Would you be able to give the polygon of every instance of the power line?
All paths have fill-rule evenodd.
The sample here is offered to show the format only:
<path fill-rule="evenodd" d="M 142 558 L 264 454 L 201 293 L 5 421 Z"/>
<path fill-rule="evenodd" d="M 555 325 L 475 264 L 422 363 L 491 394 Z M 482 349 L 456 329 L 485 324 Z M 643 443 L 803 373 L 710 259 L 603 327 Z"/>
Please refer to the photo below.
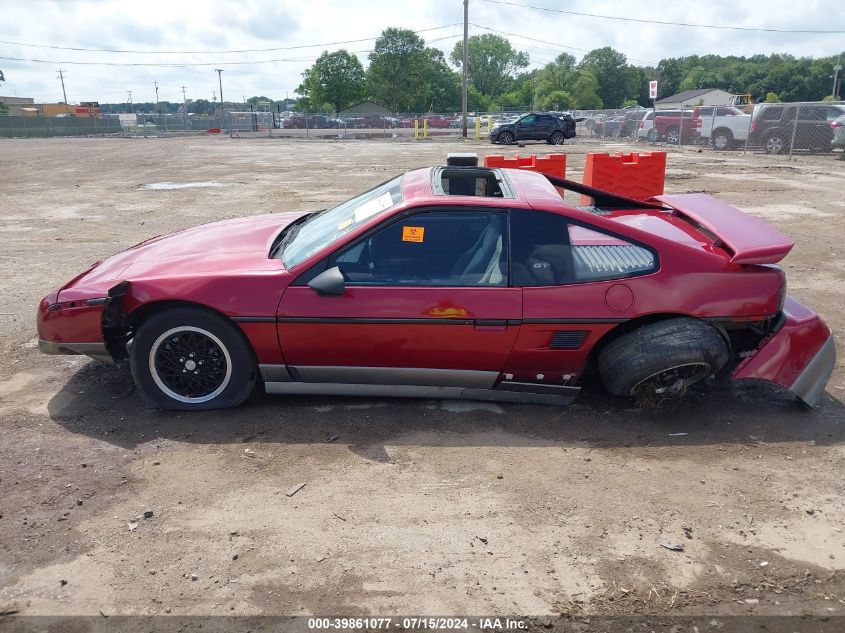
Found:
<path fill-rule="evenodd" d="M 845 34 L 845 30 L 782 29 L 746 27 L 665 21 L 606 15 L 572 11 L 518 3 L 505 0 L 482 0 L 489 3 L 497 4 L 548 12 L 600 19 L 684 27 L 717 29 L 741 31 L 804 34 Z"/>
<path fill-rule="evenodd" d="M 558 43 L 535 38 L 517 33 L 508 32 L 477 24 L 471 23 L 474 27 L 500 34 L 525 39 L 531 41 L 550 45 L 581 52 L 590 52 L 592 49 L 587 49 L 563 45 Z M 648 64 L 656 66 L 657 62 L 629 57 L 630 60 Z M 563 52 L 552 49 L 540 49 L 555 52 Z"/>
<path fill-rule="evenodd" d="M 173 62 L 165 63 L 143 62 L 115 62 L 93 61 L 65 61 L 47 60 L 36 58 L 25 58 L 6 56 L 0 56 L 0 60 L 29 62 L 34 63 L 71 65 L 129 67 L 156 67 L 179 68 L 256 65 L 261 64 L 287 62 L 306 62 L 315 61 L 318 57 L 281 58 L 258 60 L 251 60 L 204 62 Z M 458 37 L 460 35 L 449 35 L 441 38 L 437 38 L 427 41 L 428 44 Z M 372 49 L 351 51 L 353 53 L 371 53 Z"/>
<path fill-rule="evenodd" d="M 220 54 L 241 53 L 269 52 L 334 46 L 375 40 L 381 36 L 372 37 L 350 40 L 315 44 L 255 49 L 240 49 L 215 51 L 211 50 L 195 51 L 190 50 L 180 51 L 164 51 L 125 49 L 104 49 L 35 44 L 0 40 L 0 44 L 6 44 L 37 48 L 83 52 L 119 53 L 140 54 Z M 420 33 L 452 27 L 460 25 L 460 22 L 417 30 L 413 33 Z"/>

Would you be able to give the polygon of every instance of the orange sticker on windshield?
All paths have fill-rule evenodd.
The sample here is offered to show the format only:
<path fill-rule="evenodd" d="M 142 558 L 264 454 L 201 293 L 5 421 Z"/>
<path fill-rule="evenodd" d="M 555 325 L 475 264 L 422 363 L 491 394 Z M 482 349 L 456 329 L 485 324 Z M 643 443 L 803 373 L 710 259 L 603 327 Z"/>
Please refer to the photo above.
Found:
<path fill-rule="evenodd" d="M 402 237 L 402 241 L 421 243 L 424 241 L 424 227 L 403 226 Z"/>

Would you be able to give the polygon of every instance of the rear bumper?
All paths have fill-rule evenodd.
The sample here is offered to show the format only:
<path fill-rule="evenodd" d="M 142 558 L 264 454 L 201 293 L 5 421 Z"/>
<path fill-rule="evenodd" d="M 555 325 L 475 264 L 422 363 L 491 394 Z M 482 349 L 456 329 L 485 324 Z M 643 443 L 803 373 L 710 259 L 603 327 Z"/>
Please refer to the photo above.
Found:
<path fill-rule="evenodd" d="M 779 329 L 763 341 L 759 349 L 738 366 L 731 377 L 735 380 L 759 379 L 768 381 L 788 389 L 809 406 L 817 405 L 835 366 L 836 357 L 834 340 L 828 327 L 817 314 L 788 295 L 783 310 L 783 322 Z"/>

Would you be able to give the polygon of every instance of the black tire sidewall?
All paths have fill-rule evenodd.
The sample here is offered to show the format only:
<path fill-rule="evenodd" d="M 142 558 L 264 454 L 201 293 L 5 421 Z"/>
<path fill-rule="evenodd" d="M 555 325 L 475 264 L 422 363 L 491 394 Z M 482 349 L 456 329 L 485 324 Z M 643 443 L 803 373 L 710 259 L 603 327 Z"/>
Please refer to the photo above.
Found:
<path fill-rule="evenodd" d="M 174 410 L 193 411 L 226 408 L 237 406 L 251 393 L 257 378 L 257 366 L 254 354 L 247 340 L 234 323 L 224 317 L 200 308 L 186 307 L 173 307 L 154 314 L 142 323 L 133 339 L 129 354 L 131 371 L 138 389 L 149 402 L 158 408 Z M 149 356 L 152 346 L 160 335 L 169 330 L 181 326 L 194 326 L 214 334 L 224 345 L 231 361 L 232 369 L 230 380 L 225 389 L 216 397 L 206 402 L 193 403 L 176 400 L 161 390 L 154 380 L 149 367 Z"/>
<path fill-rule="evenodd" d="M 648 324 L 625 334 L 607 344 L 600 352 L 598 358 L 599 373 L 607 391 L 613 395 L 627 397 L 635 386 L 650 376 L 670 367 L 684 364 L 705 362 L 710 365 L 710 376 L 716 373 L 729 361 L 729 352 L 727 344 L 721 333 L 711 325 L 694 318 L 679 317 Z"/>

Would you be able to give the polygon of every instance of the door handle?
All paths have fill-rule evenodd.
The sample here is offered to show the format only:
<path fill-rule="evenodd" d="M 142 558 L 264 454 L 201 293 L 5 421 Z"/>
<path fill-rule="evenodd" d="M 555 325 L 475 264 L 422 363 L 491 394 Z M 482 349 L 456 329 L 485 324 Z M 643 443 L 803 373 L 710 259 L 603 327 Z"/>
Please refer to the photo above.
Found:
<path fill-rule="evenodd" d="M 495 332 L 501 332 L 506 331 L 509 324 L 508 320 L 502 319 L 479 319 L 474 321 L 474 328 L 476 331 Z"/>

